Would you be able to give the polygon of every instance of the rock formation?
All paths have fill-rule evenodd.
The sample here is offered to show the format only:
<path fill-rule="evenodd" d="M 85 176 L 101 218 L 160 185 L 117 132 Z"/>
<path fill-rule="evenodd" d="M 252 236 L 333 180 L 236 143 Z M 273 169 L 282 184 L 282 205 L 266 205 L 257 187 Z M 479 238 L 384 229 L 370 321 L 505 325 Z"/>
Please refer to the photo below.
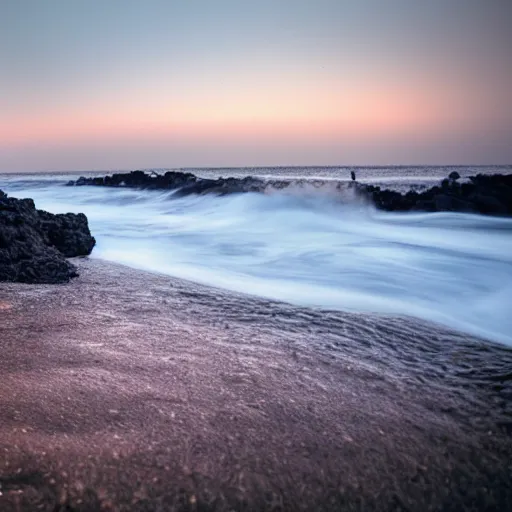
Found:
<path fill-rule="evenodd" d="M 175 171 L 169 171 L 162 175 L 155 173 L 148 174 L 139 170 L 128 173 L 120 173 L 110 176 L 89 178 L 81 177 L 75 181 L 69 181 L 68 186 L 82 186 L 86 185 L 116 187 L 123 187 L 147 189 L 158 189 L 177 190 L 177 195 L 182 196 L 193 194 L 213 193 L 221 195 L 230 193 L 253 192 L 262 192 L 268 183 L 261 179 L 252 177 L 240 178 L 224 178 L 212 179 L 200 178 L 191 173 Z"/>
<path fill-rule="evenodd" d="M 356 182 L 352 184 L 357 195 L 371 202 L 379 209 L 390 211 L 452 211 L 474 213 L 504 215 L 512 215 L 512 175 L 478 175 L 461 184 L 459 172 L 453 171 L 441 184 L 422 192 L 410 191 L 404 194 L 374 186 Z M 220 195 L 250 192 L 264 192 L 269 189 L 280 190 L 293 186 L 303 186 L 309 180 L 264 180 L 256 177 L 205 179 L 190 173 L 168 171 L 163 176 L 156 173 L 148 174 L 138 170 L 130 173 L 121 173 L 110 176 L 90 178 L 81 177 L 75 181 L 70 181 L 68 185 L 81 186 L 85 185 L 175 190 L 177 196 L 210 193 Z M 329 186 L 340 189 L 347 186 L 347 182 L 337 182 L 329 181 Z M 317 181 L 312 184 L 317 186 L 328 183 Z"/>
<path fill-rule="evenodd" d="M 65 259 L 68 257 L 81 256 L 90 254 L 95 244 L 95 240 L 90 233 L 86 215 L 69 213 L 55 215 L 41 210 L 37 210 L 32 199 L 20 199 L 10 198 L 0 190 L 0 281 L 13 281 L 29 283 L 62 283 L 77 275 L 76 267 Z"/>
<path fill-rule="evenodd" d="M 468 182 L 460 183 L 456 181 L 461 177 L 454 171 L 449 178 L 442 181 L 440 186 L 433 187 L 423 192 L 409 191 L 405 195 L 395 191 L 385 190 L 369 185 L 359 186 L 359 193 L 374 203 L 377 208 L 389 211 L 452 211 L 472 213 L 503 215 L 512 215 L 512 175 L 479 175 L 469 178 Z"/>

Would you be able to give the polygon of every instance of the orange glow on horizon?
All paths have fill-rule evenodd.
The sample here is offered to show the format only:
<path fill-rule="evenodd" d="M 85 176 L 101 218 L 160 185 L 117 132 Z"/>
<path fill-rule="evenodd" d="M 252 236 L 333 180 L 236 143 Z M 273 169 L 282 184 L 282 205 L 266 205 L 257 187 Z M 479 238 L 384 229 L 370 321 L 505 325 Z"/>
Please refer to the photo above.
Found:
<path fill-rule="evenodd" d="M 19 146 L 29 144 L 63 144 L 89 142 L 104 144 L 115 141 L 188 140 L 212 140 L 229 138 L 235 141 L 253 137 L 288 140 L 293 139 L 319 141 L 323 139 L 401 136 L 405 134 L 429 135 L 444 126 L 458 129 L 464 122 L 465 105 L 462 99 L 458 101 L 431 90 L 373 89 L 368 87 L 350 90 L 268 91 L 264 94 L 226 94 L 220 97 L 194 96 L 183 99 L 153 98 L 149 94 L 141 94 L 139 98 L 152 98 L 134 102 L 123 99 L 127 103 L 87 105 L 61 111 L 34 113 L 5 120 L 0 126 L 0 139 L 4 146 Z"/>

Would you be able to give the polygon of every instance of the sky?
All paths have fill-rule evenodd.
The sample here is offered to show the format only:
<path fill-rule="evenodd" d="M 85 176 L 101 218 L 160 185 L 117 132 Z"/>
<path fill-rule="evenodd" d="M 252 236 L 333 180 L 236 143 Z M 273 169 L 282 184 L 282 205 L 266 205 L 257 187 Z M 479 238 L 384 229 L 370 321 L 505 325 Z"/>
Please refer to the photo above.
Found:
<path fill-rule="evenodd" d="M 0 0 L 0 172 L 153 168 L 302 165 L 512 164 L 512 0 L 249 0 Z"/>

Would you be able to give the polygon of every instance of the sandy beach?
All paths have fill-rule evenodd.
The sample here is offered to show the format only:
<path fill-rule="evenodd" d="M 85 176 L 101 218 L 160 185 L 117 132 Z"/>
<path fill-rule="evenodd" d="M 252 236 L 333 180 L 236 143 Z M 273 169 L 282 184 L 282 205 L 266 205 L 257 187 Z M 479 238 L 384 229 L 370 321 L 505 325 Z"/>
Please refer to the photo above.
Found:
<path fill-rule="evenodd" d="M 309 309 L 210 288 L 93 259 L 77 259 L 80 276 L 65 285 L 0 284 L 0 511 L 190 510 L 440 510 L 512 510 L 512 349 L 412 319 Z"/>

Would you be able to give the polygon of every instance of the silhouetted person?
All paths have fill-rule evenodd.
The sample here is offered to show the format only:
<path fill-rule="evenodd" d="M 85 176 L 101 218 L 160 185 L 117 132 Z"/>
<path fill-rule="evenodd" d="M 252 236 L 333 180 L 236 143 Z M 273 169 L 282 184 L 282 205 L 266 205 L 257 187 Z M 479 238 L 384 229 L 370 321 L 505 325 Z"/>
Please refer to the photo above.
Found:
<path fill-rule="evenodd" d="M 356 180 L 356 176 L 354 171 L 351 171 L 351 177 L 352 181 L 355 181 Z"/>

